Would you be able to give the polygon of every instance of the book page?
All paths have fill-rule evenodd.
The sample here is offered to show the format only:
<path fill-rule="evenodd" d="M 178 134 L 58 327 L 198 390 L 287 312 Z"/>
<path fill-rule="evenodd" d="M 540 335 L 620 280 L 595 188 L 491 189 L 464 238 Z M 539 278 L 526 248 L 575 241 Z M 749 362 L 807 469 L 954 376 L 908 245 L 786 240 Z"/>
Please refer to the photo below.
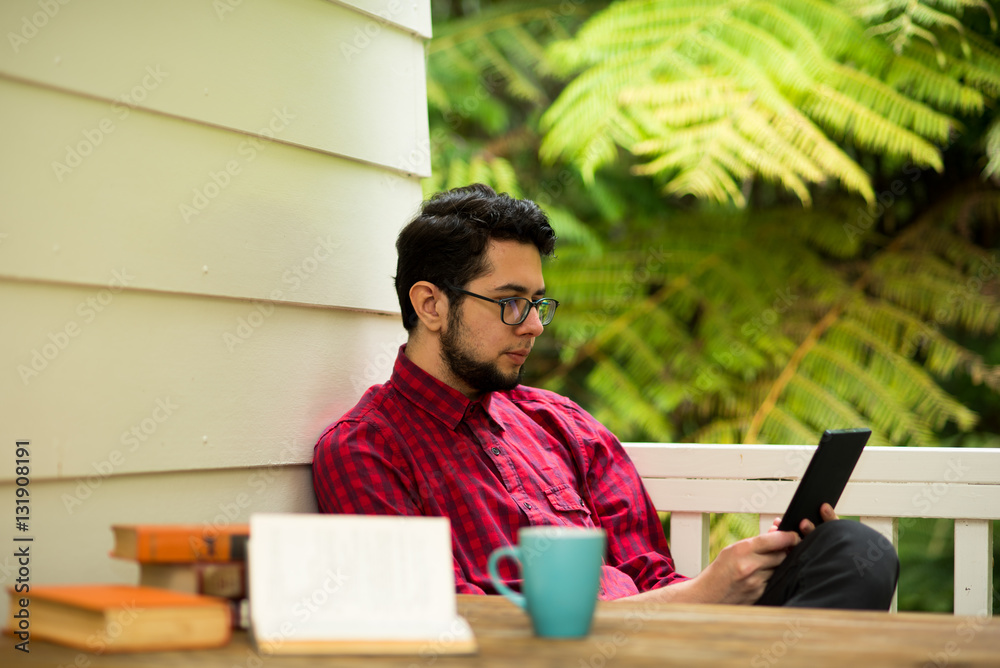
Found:
<path fill-rule="evenodd" d="M 257 514 L 251 517 L 249 552 L 251 619 L 258 641 L 299 641 L 349 639 L 394 640 L 439 640 L 442 634 L 464 634 L 470 631 L 457 615 L 450 528 L 447 518 L 305 514 Z"/>

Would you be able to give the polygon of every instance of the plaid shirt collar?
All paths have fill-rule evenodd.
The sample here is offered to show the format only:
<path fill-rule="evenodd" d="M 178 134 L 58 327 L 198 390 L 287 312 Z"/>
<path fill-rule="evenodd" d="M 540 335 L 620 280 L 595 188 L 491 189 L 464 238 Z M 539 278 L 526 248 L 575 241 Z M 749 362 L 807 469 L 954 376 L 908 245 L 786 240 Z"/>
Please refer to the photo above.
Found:
<path fill-rule="evenodd" d="M 404 343 L 399 349 L 390 382 L 398 391 L 418 409 L 423 410 L 447 426 L 450 430 L 455 431 L 477 406 L 480 406 L 490 422 L 501 429 L 506 429 L 495 413 L 493 404 L 494 392 L 486 392 L 479 399 L 471 400 L 459 391 L 442 382 L 422 369 L 406 356 Z"/>

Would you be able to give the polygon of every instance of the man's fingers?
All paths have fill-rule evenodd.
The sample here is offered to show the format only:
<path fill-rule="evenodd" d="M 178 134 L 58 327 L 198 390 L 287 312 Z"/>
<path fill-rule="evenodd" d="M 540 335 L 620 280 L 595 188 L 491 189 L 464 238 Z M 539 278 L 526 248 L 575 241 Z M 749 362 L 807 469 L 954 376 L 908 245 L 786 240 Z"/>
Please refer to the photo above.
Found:
<path fill-rule="evenodd" d="M 760 567 L 757 572 L 765 574 L 765 580 L 770 577 L 770 573 L 775 569 L 783 562 L 787 555 L 784 551 L 764 553 L 758 556 Z"/>
<path fill-rule="evenodd" d="M 820 516 L 824 522 L 834 521 L 839 519 L 830 503 L 824 503 L 820 508 Z M 811 521 L 803 519 L 799 528 L 803 535 L 807 535 L 815 529 L 815 525 Z"/>
<path fill-rule="evenodd" d="M 796 532 L 788 532 L 776 531 L 760 535 L 754 541 L 754 551 L 760 553 L 782 552 L 798 544 L 802 540 Z"/>

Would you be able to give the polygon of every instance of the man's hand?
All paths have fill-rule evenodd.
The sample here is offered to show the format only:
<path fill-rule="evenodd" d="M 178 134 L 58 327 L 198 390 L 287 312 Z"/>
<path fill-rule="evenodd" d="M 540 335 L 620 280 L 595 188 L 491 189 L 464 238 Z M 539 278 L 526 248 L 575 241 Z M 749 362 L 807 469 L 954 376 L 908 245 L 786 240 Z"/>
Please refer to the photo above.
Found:
<path fill-rule="evenodd" d="M 820 508 L 820 514 L 824 522 L 836 520 L 839 519 L 830 503 L 824 503 Z M 803 519 L 799 527 L 805 537 L 815 529 L 815 525 L 807 519 Z M 777 517 L 768 532 L 776 532 L 781 522 L 782 517 Z"/>
<path fill-rule="evenodd" d="M 723 549 L 715 560 L 691 581 L 693 593 L 701 603 L 752 604 L 760 598 L 775 568 L 781 564 L 789 550 L 800 542 L 801 538 L 795 532 L 779 532 L 775 531 L 735 543 Z"/>
<path fill-rule="evenodd" d="M 647 600 L 661 602 L 747 604 L 755 603 L 763 593 L 773 572 L 784 560 L 790 550 L 801 542 L 802 538 L 795 532 L 777 530 L 782 518 L 777 518 L 767 533 L 735 543 L 723 549 L 715 560 L 698 575 L 689 580 L 617 600 Z M 828 502 L 821 507 L 820 514 L 825 522 L 839 519 Z M 800 526 L 803 535 L 808 535 L 816 528 L 811 521 L 803 520 Z"/>

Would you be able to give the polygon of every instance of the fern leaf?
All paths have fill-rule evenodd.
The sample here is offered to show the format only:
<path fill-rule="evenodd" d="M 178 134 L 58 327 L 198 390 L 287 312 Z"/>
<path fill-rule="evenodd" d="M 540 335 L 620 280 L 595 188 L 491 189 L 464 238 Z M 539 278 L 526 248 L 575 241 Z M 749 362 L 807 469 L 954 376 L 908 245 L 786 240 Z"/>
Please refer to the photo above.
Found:
<path fill-rule="evenodd" d="M 782 398 L 782 404 L 791 414 L 795 415 L 813 429 L 814 433 L 819 433 L 835 425 L 845 428 L 867 425 L 867 419 L 856 411 L 851 405 L 822 386 L 803 375 L 799 374 L 793 378 Z M 878 432 L 873 432 L 869 445 L 892 445 Z"/>
<path fill-rule="evenodd" d="M 991 123 L 987 132 L 984 138 L 984 146 L 988 161 L 983 170 L 983 176 L 996 178 L 1000 176 L 1000 117 Z"/>
<path fill-rule="evenodd" d="M 850 401 L 870 419 L 873 430 L 881 431 L 890 440 L 897 443 L 926 446 L 932 444 L 931 427 L 922 417 L 914 414 L 878 381 L 842 352 L 825 345 L 817 345 L 804 360 L 802 368 L 813 380 Z"/>
<path fill-rule="evenodd" d="M 768 415 L 763 425 L 761 442 L 773 444 L 806 444 L 815 442 L 817 438 L 816 430 L 804 424 L 794 415 L 784 410 L 780 407 L 775 407 Z"/>
<path fill-rule="evenodd" d="M 756 177 L 782 184 L 807 205 L 811 200 L 809 186 L 834 178 L 873 203 L 874 194 L 863 170 L 835 147 L 829 137 L 847 139 L 866 150 L 900 157 L 941 170 L 940 154 L 933 142 L 944 143 L 955 125 L 953 119 L 926 106 L 927 99 L 951 99 L 964 109 L 983 103 L 971 88 L 957 84 L 935 98 L 925 86 L 916 100 L 907 95 L 917 87 L 914 72 L 924 67 L 911 59 L 908 66 L 893 64 L 894 54 L 875 43 L 857 50 L 862 28 L 836 7 L 816 0 L 764 3 L 678 0 L 655 2 L 620 2 L 592 18 L 573 41 L 554 45 L 548 53 L 563 74 L 579 73 L 541 119 L 545 136 L 540 154 L 548 163 L 563 158 L 578 166 L 590 182 L 596 170 L 617 159 L 616 145 L 651 159 L 636 171 L 664 181 L 664 191 L 744 205 L 743 182 Z M 776 119 L 798 109 L 823 128 L 822 132 L 808 124 L 781 128 Z M 892 86 L 877 77 L 893 72 Z M 856 67 L 837 61 L 851 57 Z M 937 25 L 952 20 L 936 16 Z"/>

